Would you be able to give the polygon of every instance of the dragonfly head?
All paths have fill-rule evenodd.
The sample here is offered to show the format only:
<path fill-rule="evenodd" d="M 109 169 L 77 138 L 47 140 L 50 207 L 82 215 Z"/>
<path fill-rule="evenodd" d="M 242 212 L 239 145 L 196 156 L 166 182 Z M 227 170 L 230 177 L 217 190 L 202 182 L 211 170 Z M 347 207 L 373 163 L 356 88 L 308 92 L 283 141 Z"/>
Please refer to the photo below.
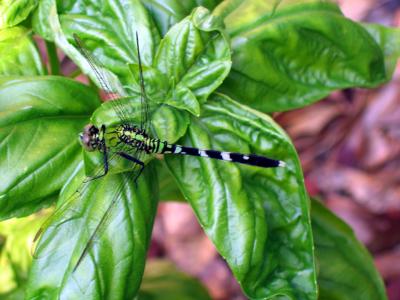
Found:
<path fill-rule="evenodd" d="M 99 130 L 95 125 L 89 124 L 84 127 L 83 133 L 80 134 L 80 139 L 81 143 L 85 149 L 86 150 L 91 152 L 96 150 L 99 149 L 99 148 L 101 144 L 99 135 L 100 131 Z"/>

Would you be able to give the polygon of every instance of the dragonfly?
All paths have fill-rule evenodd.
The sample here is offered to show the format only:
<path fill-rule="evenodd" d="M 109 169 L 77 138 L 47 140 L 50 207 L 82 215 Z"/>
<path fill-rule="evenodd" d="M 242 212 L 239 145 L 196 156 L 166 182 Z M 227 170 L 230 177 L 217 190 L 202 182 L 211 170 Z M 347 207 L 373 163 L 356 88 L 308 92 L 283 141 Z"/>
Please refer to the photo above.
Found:
<path fill-rule="evenodd" d="M 151 134 L 150 126 L 151 122 L 149 115 L 150 110 L 144 75 L 138 33 L 136 33 L 136 43 L 138 68 L 138 81 L 140 92 L 140 124 L 133 123 L 122 105 L 119 104 L 120 99 L 124 97 L 124 91 L 108 77 L 104 67 L 90 52 L 85 46 L 83 42 L 77 35 L 73 36 L 75 45 L 87 62 L 94 74 L 101 89 L 106 92 L 114 110 L 119 120 L 118 124 L 110 126 L 89 124 L 85 126 L 79 137 L 82 145 L 86 151 L 100 153 L 102 157 L 102 165 L 98 167 L 94 176 L 89 177 L 89 181 L 97 180 L 107 175 L 110 169 L 110 161 L 117 157 L 132 163 L 132 180 L 136 183 L 146 166 L 144 157 L 157 154 L 166 155 L 194 156 L 206 159 L 212 159 L 264 168 L 284 167 L 286 162 L 251 153 L 247 154 L 209 149 L 200 149 L 173 143 L 159 139 Z M 98 224 L 91 234 L 73 270 L 76 270 L 91 247 L 96 236 L 106 224 L 113 207 L 118 199 L 118 192 L 105 211 Z M 34 241 L 36 241 L 49 223 L 57 217 L 53 216 L 39 231 Z M 55 211 L 55 215 L 61 215 L 68 206 L 68 202 Z M 84 194 L 84 188 L 75 194 L 74 199 L 79 201 L 79 195 Z M 122 183 L 119 189 L 121 191 L 125 183 Z"/>
<path fill-rule="evenodd" d="M 148 155 L 153 154 L 167 154 L 195 156 L 260 167 L 264 168 L 285 167 L 285 162 L 278 160 L 255 154 L 245 154 L 233 152 L 200 149 L 171 143 L 152 137 L 149 133 L 150 118 L 148 116 L 149 111 L 142 66 L 138 34 L 136 34 L 137 51 L 139 70 L 139 80 L 141 92 L 140 96 L 142 105 L 142 120 L 140 125 L 129 123 L 131 122 L 122 122 L 116 126 L 108 128 L 104 125 L 98 127 L 92 124 L 88 124 L 80 136 L 81 142 L 87 152 L 98 151 L 104 155 L 104 172 L 95 178 L 99 178 L 106 175 L 109 169 L 108 158 L 108 153 L 110 149 L 117 149 L 122 148 L 129 149 L 129 152 L 119 151 L 113 151 L 118 155 L 140 166 L 139 171 L 134 180 L 136 181 L 145 167 L 145 163 L 136 156 L 144 153 Z M 89 63 L 97 77 L 98 82 L 101 84 L 103 90 L 109 91 L 115 95 L 116 88 L 112 88 L 111 84 L 106 79 L 98 68 L 99 63 L 95 59 L 84 47 L 79 38 L 75 34 L 74 38 L 81 52 Z M 116 109 L 122 120 L 126 118 L 122 112 L 122 108 L 117 105 Z M 130 155 L 133 151 L 136 155 Z"/>

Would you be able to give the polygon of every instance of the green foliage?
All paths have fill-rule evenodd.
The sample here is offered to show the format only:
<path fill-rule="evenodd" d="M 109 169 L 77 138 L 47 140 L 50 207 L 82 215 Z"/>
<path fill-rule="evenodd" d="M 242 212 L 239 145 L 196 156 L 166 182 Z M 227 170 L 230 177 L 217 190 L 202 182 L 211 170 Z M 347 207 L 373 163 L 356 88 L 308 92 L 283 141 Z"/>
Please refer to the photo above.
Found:
<path fill-rule="evenodd" d="M 238 1 L 232 0 L 223 2 L 220 14 L 224 13 L 227 29 L 232 39 L 233 59 L 232 70 L 220 90 L 239 101 L 265 112 L 283 111 L 304 106 L 319 100 L 334 90 L 356 86 L 373 87 L 387 80 L 391 75 L 395 61 L 391 59 L 389 71 L 385 69 L 384 56 L 380 47 L 363 27 L 343 16 L 337 6 L 326 1 L 313 0 L 301 1 Z M 382 36 L 392 36 L 394 32 L 383 29 Z M 391 45 L 397 44 L 393 39 Z M 230 6 L 227 13 L 226 6 Z"/>
<path fill-rule="evenodd" d="M 124 174 L 110 175 L 101 180 L 88 181 L 77 193 L 75 191 L 84 178 L 84 172 L 80 171 L 71 185 L 68 192 L 63 193 L 60 200 L 62 204 L 55 214 L 48 221 L 48 226 L 37 247 L 35 259 L 31 269 L 29 285 L 27 291 L 27 299 L 55 299 L 59 297 L 69 299 L 132 299 L 139 287 L 144 269 L 147 249 L 150 239 L 153 222 L 157 206 L 158 194 L 150 182 L 158 180 L 156 174 L 150 165 L 141 177 L 136 187 L 129 172 Z M 107 225 L 91 243 L 92 246 L 79 268 L 73 270 L 103 215 L 117 198 L 118 199 L 108 215 Z"/>
<path fill-rule="evenodd" d="M 386 73 L 388 77 L 392 76 L 396 66 L 398 59 L 400 56 L 400 30 L 393 28 L 389 28 L 376 24 L 363 24 L 363 26 L 371 35 L 382 49 L 384 54 L 386 70 Z"/>
<path fill-rule="evenodd" d="M 215 95 L 204 106 L 200 119 L 193 119 L 183 144 L 187 144 L 204 149 L 227 149 L 249 153 L 256 153 L 279 158 L 287 163 L 287 168 L 265 169 L 239 166 L 211 160 L 176 157 L 165 157 L 166 161 L 177 182 L 180 189 L 195 211 L 200 223 L 221 254 L 227 261 L 244 291 L 249 297 L 257 299 L 267 298 L 274 294 L 291 295 L 293 299 L 313 299 L 316 292 L 313 256 L 313 245 L 308 214 L 308 198 L 305 192 L 301 170 L 295 150 L 290 141 L 278 126 L 267 116 L 256 112 L 231 100 L 225 96 Z"/>
<path fill-rule="evenodd" d="M 32 259 L 31 254 L 31 250 L 35 233 L 50 214 L 50 211 L 43 213 L 34 215 L 24 218 L 5 221 L 0 224 L 0 266 L 2 271 L 0 274 L 1 287 L 0 285 L 0 300 L 20 300 L 24 299 L 28 274 Z M 207 292 L 201 284 L 194 279 L 177 270 L 170 262 L 159 260 L 150 260 L 147 263 L 139 293 L 135 299 L 140 300 L 155 299 L 172 300 L 207 300 L 211 299 Z"/>
<path fill-rule="evenodd" d="M 35 234 L 48 215 L 47 211 L 39 214 L 33 215 L 20 219 L 14 219 L 5 221 L 0 223 L 0 283 L 0 300 L 15 300 L 24 299 L 24 292 L 28 278 L 28 274 L 32 259 L 31 255 L 31 251 Z"/>
<path fill-rule="evenodd" d="M 25 20 L 29 15 L 33 9 L 37 6 L 38 0 L 2 0 L 0 3 L 0 29 L 14 26 Z"/>
<path fill-rule="evenodd" d="M 383 299 L 387 299 L 383 283 L 381 278 L 374 266 L 373 260 L 368 252 L 365 248 L 356 238 L 350 227 L 334 215 L 318 201 L 312 200 L 312 226 L 316 251 L 315 251 L 319 273 L 318 275 L 319 289 L 319 299 L 324 300 L 345 300 L 362 299 L 366 300 Z"/>
<path fill-rule="evenodd" d="M 78 142 L 77 134 L 88 121 L 90 115 L 99 102 L 95 92 L 84 85 L 66 78 L 49 76 L 43 77 L 4 77 L 0 79 L 0 110 L 1 114 L 0 123 L 0 169 L 4 170 L 0 174 L 0 219 L 27 215 L 43 207 L 55 198 L 68 177 L 76 167 L 80 158 L 81 148 Z"/>
<path fill-rule="evenodd" d="M 32 40 L 30 30 L 22 27 L 14 27 L 0 30 L 0 57 L 2 58 L 0 61 L 0 76 L 15 76 L 44 75 L 45 71 L 42 64 L 40 56 Z"/>
<path fill-rule="evenodd" d="M 176 269 L 173 264 L 167 261 L 159 260 L 150 260 L 147 264 L 140 290 L 136 300 L 212 300 L 203 286 L 199 282 Z"/>
<path fill-rule="evenodd" d="M 335 5 L 326 1 L 275 1 L 253 0 L 197 1 L 41 0 L 32 18 L 33 31 L 48 41 L 52 73 L 58 69 L 52 42 L 67 55 L 99 86 L 97 78 L 73 42 L 72 35 L 76 33 L 104 67 L 104 75 L 125 98 L 101 104 L 95 89 L 63 77 L 47 76 L 31 36 L 31 29 L 12 27 L 0 31 L 0 167 L 0 220 L 30 214 L 57 200 L 57 212 L 45 222 L 30 273 L 26 299 L 132 299 L 139 290 L 158 199 L 185 198 L 193 208 L 202 227 L 228 263 L 246 295 L 252 299 L 318 299 L 309 200 L 305 190 L 302 173 L 295 149 L 288 137 L 270 117 L 249 107 L 266 112 L 287 110 L 317 101 L 334 89 L 356 86 L 371 87 L 389 79 L 399 56 L 400 35 L 398 30 L 372 25 L 361 25 L 346 19 Z M 114 108 L 119 104 L 131 121 L 139 122 L 140 110 L 136 31 L 139 35 L 144 74 L 152 112 L 152 133 L 165 140 L 198 147 L 264 155 L 285 161 L 288 167 L 269 170 L 194 157 L 166 157 L 163 163 L 150 159 L 137 185 L 133 184 L 130 165 L 112 165 L 109 176 L 93 181 L 86 181 L 84 176 L 99 173 L 99 159 L 82 152 L 77 137 L 85 124 L 113 124 L 119 121 Z M 346 293 L 349 286 L 337 279 L 355 278 L 359 281 L 352 288 L 351 299 L 385 299 L 380 280 L 367 255 L 348 229 L 337 231 L 339 221 L 317 206 L 313 211 L 313 228 L 316 241 L 321 297 L 329 298 Z M 161 296 L 155 290 L 162 289 L 161 276 L 144 283 L 139 299 Z M 10 17 L 7 24 L 15 25 L 28 16 L 28 8 L 20 18 Z M 107 226 L 96 232 L 105 212 Z M 375 287 L 355 294 L 367 284 Z M 181 281 L 182 276 L 172 273 L 171 278 Z M 194 290 L 208 298 L 195 284 Z M 85 246 L 89 241 L 90 247 L 86 254 Z M 187 290 L 192 286 L 185 278 Z M 346 272 L 347 277 L 341 277 L 340 271 Z M 327 245 L 327 236 L 334 240 Z"/>
<path fill-rule="evenodd" d="M 194 8 L 201 6 L 211 10 L 218 4 L 222 1 L 220 0 L 188 0 L 184 1 L 176 0 L 143 0 L 142 3 L 150 13 L 157 27 L 160 36 L 164 36 L 171 27 L 191 13 Z"/>
<path fill-rule="evenodd" d="M 230 69 L 231 64 L 230 59 L 230 50 L 228 42 L 221 32 L 223 26 L 218 19 L 211 16 L 205 8 L 198 8 L 193 11 L 190 17 L 185 19 L 171 28 L 162 40 L 156 54 L 154 65 L 165 77 L 158 80 L 165 80 L 170 82 L 168 92 L 163 96 L 164 102 L 177 108 L 184 109 L 197 116 L 200 114 L 200 104 L 205 102 L 209 95 L 220 85 L 227 75 Z"/>

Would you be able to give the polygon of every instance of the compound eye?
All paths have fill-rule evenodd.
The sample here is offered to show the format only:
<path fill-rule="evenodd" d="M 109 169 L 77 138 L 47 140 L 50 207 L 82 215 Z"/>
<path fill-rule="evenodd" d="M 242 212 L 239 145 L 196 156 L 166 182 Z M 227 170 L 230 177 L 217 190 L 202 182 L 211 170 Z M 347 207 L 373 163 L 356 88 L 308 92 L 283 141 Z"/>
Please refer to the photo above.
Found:
<path fill-rule="evenodd" d="M 96 129 L 96 125 L 95 127 L 93 124 L 89 124 L 85 126 L 83 130 L 83 134 L 93 134 Z"/>
<path fill-rule="evenodd" d="M 82 134 L 80 135 L 80 139 L 83 147 L 88 151 L 93 151 L 96 149 L 97 143 L 97 135 L 99 131 L 97 127 L 91 124 L 89 124 L 85 126 L 85 127 Z"/>
<path fill-rule="evenodd" d="M 99 132 L 99 130 L 96 126 L 92 125 L 89 124 L 90 127 L 89 127 L 88 131 L 93 135 L 98 134 Z"/>

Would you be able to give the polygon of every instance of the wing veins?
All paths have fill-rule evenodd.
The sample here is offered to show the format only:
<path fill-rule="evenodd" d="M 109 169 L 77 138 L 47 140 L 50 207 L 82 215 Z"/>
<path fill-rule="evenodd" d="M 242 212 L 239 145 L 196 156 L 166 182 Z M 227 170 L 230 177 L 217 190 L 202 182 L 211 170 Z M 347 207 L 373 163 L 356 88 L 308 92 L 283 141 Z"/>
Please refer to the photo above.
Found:
<path fill-rule="evenodd" d="M 127 179 L 123 178 L 123 181 L 118 188 L 118 190 L 110 204 L 107 208 L 100 221 L 91 235 L 73 269 L 73 272 L 75 272 L 94 244 L 95 237 L 105 229 L 107 224 L 113 208 L 120 198 L 119 197 L 121 194 L 125 185 L 128 183 Z M 134 179 L 138 170 L 139 164 L 134 163 L 133 169 L 130 173 Z M 142 157 L 143 152 L 140 152 L 138 149 L 134 152 L 137 159 L 141 160 L 140 157 Z M 139 152 L 139 154 L 137 157 L 136 154 Z"/>
<path fill-rule="evenodd" d="M 117 89 L 113 88 L 111 84 L 108 81 L 103 72 L 100 68 L 105 69 L 105 67 L 87 50 L 82 41 L 75 33 L 74 35 L 74 39 L 77 45 L 80 52 L 85 58 L 91 68 L 94 72 L 96 77 L 100 84 L 102 89 L 109 95 L 111 100 L 116 100 L 122 97 L 118 92 Z M 127 121 L 128 119 L 125 114 L 122 108 L 118 105 L 113 105 L 115 108 L 117 113 L 123 121 Z M 115 96 L 116 93 L 119 97 Z"/>
<path fill-rule="evenodd" d="M 146 95 L 143 73 L 142 61 L 141 59 L 140 48 L 138 34 L 136 31 L 137 56 L 138 54 L 139 75 L 139 80 L 141 92 L 140 99 L 141 97 L 141 107 L 142 105 L 141 114 L 141 129 L 142 129 L 146 132 L 148 132 L 149 128 L 149 117 L 148 115 L 149 111 L 147 93 Z"/>

